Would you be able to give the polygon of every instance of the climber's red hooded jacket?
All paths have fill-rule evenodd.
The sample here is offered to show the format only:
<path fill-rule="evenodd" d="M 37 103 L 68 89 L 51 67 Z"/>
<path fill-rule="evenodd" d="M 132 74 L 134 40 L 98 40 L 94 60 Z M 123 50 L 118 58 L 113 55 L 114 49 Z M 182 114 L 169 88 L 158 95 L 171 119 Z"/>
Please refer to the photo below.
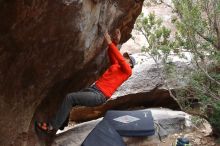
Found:
<path fill-rule="evenodd" d="M 99 79 L 95 82 L 97 88 L 101 90 L 104 95 L 108 98 L 110 98 L 112 95 L 120 85 L 130 77 L 132 73 L 132 70 L 130 66 L 125 60 L 114 43 L 110 43 L 108 49 L 108 54 L 111 64 L 111 65 Z"/>

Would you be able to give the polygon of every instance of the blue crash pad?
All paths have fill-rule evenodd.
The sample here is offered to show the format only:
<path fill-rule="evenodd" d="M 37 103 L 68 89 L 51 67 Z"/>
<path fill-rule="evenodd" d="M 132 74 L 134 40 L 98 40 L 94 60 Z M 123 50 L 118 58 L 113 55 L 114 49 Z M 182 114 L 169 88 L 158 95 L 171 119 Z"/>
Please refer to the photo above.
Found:
<path fill-rule="evenodd" d="M 104 120 L 108 121 L 115 130 L 122 136 L 149 136 L 154 135 L 155 132 L 153 119 L 152 114 L 150 110 L 141 110 L 127 111 L 109 110 L 105 115 Z"/>
<path fill-rule="evenodd" d="M 125 146 L 125 145 L 121 137 L 115 130 L 108 122 L 109 121 L 102 120 L 89 134 L 82 144 L 82 146 Z"/>

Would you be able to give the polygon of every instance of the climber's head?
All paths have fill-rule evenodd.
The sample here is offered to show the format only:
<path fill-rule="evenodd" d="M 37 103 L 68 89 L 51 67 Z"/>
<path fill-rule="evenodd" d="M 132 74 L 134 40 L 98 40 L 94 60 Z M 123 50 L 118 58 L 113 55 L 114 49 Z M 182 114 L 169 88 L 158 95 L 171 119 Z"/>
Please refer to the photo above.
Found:
<path fill-rule="evenodd" d="M 132 68 L 135 66 L 136 62 L 134 57 L 130 54 L 127 53 L 129 52 L 125 52 L 124 54 L 123 52 L 123 57 L 124 57 L 126 61 L 130 66 Z"/>

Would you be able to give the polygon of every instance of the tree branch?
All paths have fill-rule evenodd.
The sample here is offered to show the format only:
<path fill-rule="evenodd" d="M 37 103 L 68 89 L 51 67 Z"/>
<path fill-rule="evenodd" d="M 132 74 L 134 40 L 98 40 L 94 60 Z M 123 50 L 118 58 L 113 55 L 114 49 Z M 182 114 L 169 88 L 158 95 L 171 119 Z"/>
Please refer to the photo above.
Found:
<path fill-rule="evenodd" d="M 215 100 L 219 100 L 219 98 L 211 93 L 210 93 L 210 91 L 207 90 L 207 88 L 204 87 L 203 85 L 199 85 L 202 86 L 203 89 L 201 89 L 200 87 L 196 87 L 196 86 L 194 88 L 196 88 L 198 91 L 200 91 L 205 94 L 211 97 L 211 98 Z M 208 92 L 209 92 L 209 93 Z"/>
<path fill-rule="evenodd" d="M 197 67 L 204 73 L 205 73 L 206 76 L 212 81 L 216 83 L 220 86 L 220 82 L 219 82 L 210 76 L 206 70 L 205 72 L 205 69 L 200 66 L 197 60 L 195 60 Z"/>
<path fill-rule="evenodd" d="M 205 7 L 204 8 L 207 15 L 209 25 L 210 29 L 212 27 L 212 22 L 213 24 L 212 19 L 210 15 L 209 6 L 209 1 L 205 0 L 204 3 L 205 3 Z M 212 30 L 210 30 L 210 31 L 211 31 Z"/>
<path fill-rule="evenodd" d="M 217 14 L 216 13 L 218 12 L 214 12 L 214 28 L 216 32 L 217 36 L 217 47 L 216 47 L 219 51 L 220 49 L 220 32 L 218 26 L 217 18 Z"/>
<path fill-rule="evenodd" d="M 163 76 L 163 75 L 160 74 L 160 77 L 163 82 L 164 80 L 164 84 L 168 91 L 170 95 L 176 102 L 182 111 L 183 109 L 183 108 L 181 104 L 180 104 L 178 100 L 173 94 L 171 90 L 168 85 L 167 81 L 166 80 Z M 158 71 L 159 69 L 159 63 L 153 58 L 156 64 Z M 164 70 L 161 71 L 164 72 Z"/>
<path fill-rule="evenodd" d="M 164 0 L 161 0 L 157 3 L 159 4 L 163 4 L 168 7 L 171 8 L 174 12 L 175 10 L 172 6 L 172 5 L 167 4 L 169 3 L 164 2 Z"/>
<path fill-rule="evenodd" d="M 141 32 L 144 36 L 148 43 L 149 43 L 149 40 L 147 36 L 143 30 L 141 28 L 140 30 Z"/>
<path fill-rule="evenodd" d="M 201 33 L 198 31 L 194 29 L 194 30 L 200 37 L 209 42 L 214 46 L 212 47 L 216 47 L 214 48 L 218 49 L 218 45 L 213 41 L 209 39 L 209 38 L 205 36 Z"/>
<path fill-rule="evenodd" d="M 208 121 L 210 121 L 210 119 L 206 116 L 204 114 L 195 112 L 190 110 L 185 110 L 184 112 L 188 113 L 188 114 L 201 117 L 207 120 Z"/>

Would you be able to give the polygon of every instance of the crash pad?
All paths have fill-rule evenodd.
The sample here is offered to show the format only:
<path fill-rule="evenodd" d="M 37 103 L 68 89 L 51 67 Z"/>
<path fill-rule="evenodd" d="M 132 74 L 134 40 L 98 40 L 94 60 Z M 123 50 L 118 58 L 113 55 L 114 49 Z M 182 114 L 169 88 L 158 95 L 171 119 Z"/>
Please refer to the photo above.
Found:
<path fill-rule="evenodd" d="M 125 111 L 113 110 L 109 110 L 105 115 L 104 120 L 108 121 L 115 130 L 122 136 L 149 136 L 154 135 L 155 131 L 153 119 L 152 114 L 150 110 L 137 110 Z"/>
<path fill-rule="evenodd" d="M 108 122 L 109 121 L 103 120 L 98 124 L 97 124 L 95 128 L 91 131 L 84 141 L 81 146 L 125 146 L 124 142 L 123 142 L 122 138 Z"/>

